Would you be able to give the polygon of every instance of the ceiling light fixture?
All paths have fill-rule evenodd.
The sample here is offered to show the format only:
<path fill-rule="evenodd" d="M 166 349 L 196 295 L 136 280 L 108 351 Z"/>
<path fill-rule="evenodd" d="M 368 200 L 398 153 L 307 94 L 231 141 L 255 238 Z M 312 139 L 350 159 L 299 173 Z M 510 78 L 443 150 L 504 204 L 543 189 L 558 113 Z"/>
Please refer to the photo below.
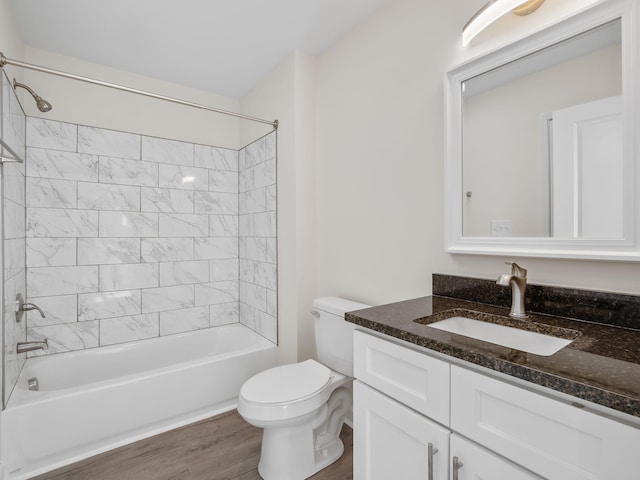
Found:
<path fill-rule="evenodd" d="M 523 2 L 523 0 L 491 0 L 486 4 L 467 22 L 463 28 L 462 37 L 462 43 L 464 47 L 478 34 L 492 23 L 510 11 L 517 15 L 523 16 L 531 13 L 538 9 L 545 0 L 530 0 Z"/>

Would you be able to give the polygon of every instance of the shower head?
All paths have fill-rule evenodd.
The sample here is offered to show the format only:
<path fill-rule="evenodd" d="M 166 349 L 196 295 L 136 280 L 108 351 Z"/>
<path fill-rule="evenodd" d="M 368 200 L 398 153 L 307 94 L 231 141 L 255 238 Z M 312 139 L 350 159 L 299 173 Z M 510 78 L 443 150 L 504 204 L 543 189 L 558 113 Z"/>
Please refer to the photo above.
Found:
<path fill-rule="evenodd" d="M 37 108 L 42 112 L 48 112 L 52 109 L 52 105 L 47 101 L 42 98 L 38 95 L 29 87 L 16 81 L 14 77 L 13 85 L 14 89 L 19 87 L 23 88 L 29 92 L 32 96 L 36 102 Z"/>

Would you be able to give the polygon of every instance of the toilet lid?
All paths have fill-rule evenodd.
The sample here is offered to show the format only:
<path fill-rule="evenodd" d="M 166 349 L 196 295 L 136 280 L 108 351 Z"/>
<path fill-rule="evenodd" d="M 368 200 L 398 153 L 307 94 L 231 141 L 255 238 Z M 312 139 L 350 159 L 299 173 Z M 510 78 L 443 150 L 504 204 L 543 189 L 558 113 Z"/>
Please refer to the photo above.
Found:
<path fill-rule="evenodd" d="M 240 394 L 247 402 L 265 404 L 279 404 L 293 402 L 311 396 L 325 387 L 330 379 L 330 369 L 314 360 L 308 360 L 300 363 L 279 366 L 262 372 L 249 379 L 242 387 Z"/>

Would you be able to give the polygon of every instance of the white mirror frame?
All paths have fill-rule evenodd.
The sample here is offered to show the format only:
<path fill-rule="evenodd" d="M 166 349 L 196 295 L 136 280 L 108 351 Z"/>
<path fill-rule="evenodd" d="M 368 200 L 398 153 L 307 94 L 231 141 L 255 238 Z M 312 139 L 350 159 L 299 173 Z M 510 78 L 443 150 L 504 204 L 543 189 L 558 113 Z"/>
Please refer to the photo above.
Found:
<path fill-rule="evenodd" d="M 447 72 L 445 82 L 445 92 L 447 103 L 447 155 L 445 169 L 445 239 L 446 251 L 450 253 L 584 259 L 624 261 L 640 261 L 640 38 L 638 30 L 640 10 L 637 0 L 609 0 L 548 28 L 507 46 L 468 61 Z M 536 237 L 463 237 L 462 130 L 462 83 L 468 79 L 616 19 L 621 19 L 622 38 L 623 153 L 625 165 L 632 165 L 631 175 L 625 175 L 625 205 L 630 206 L 623 212 L 624 224 L 624 240 L 564 239 Z"/>

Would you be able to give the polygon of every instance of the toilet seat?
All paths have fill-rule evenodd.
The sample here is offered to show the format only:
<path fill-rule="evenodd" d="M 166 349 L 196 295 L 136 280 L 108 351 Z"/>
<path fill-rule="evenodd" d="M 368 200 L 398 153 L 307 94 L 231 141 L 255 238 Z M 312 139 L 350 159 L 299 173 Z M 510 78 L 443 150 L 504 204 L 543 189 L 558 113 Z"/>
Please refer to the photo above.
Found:
<path fill-rule="evenodd" d="M 262 372 L 254 376 L 243 385 L 240 391 L 238 409 L 244 417 L 262 420 L 280 420 L 300 416 L 309 413 L 323 405 L 326 401 L 330 392 L 323 393 L 331 383 L 336 374 L 325 366 L 313 360 L 307 360 L 301 363 L 278 366 Z"/>

